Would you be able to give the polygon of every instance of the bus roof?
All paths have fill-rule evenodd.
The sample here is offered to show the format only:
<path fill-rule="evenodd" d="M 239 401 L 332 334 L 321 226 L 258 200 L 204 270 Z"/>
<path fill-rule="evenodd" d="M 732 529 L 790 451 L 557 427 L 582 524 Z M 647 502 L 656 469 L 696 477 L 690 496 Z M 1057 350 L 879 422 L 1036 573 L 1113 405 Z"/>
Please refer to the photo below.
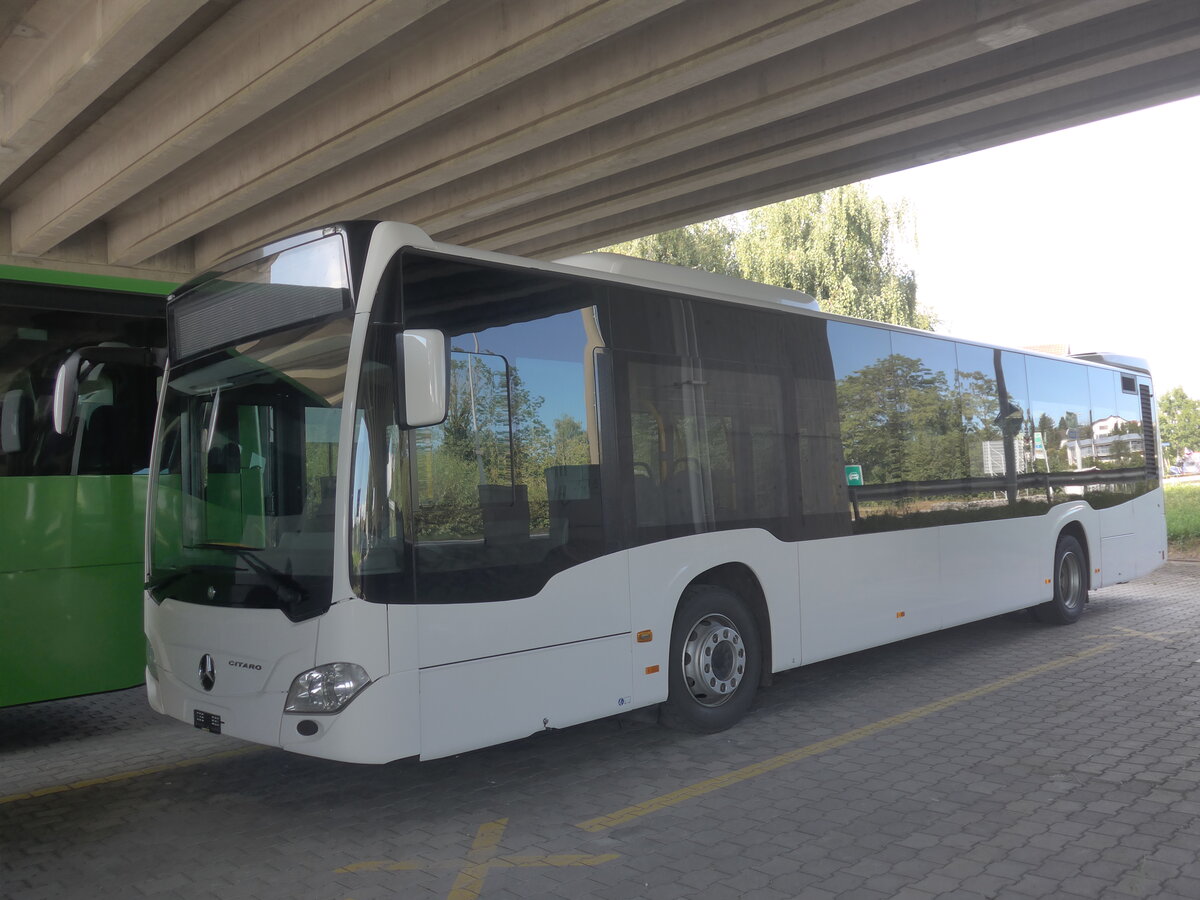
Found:
<path fill-rule="evenodd" d="M 751 300 L 813 310 L 819 309 L 818 301 L 807 293 L 676 265 L 667 264 L 609 252 L 593 252 L 575 255 L 555 260 L 557 264 L 627 277 L 641 281 L 740 300 Z"/>

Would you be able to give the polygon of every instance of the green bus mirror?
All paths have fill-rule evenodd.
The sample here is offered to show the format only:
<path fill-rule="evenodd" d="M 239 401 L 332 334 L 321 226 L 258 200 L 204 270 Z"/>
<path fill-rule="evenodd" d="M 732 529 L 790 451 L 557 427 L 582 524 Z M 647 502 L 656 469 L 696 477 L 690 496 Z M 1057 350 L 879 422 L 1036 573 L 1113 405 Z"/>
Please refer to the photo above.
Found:
<path fill-rule="evenodd" d="M 411 428 L 435 425 L 445 420 L 447 413 L 447 391 L 449 360 L 445 336 L 441 331 L 433 329 L 404 330 L 398 341 L 403 372 L 404 424 Z"/>

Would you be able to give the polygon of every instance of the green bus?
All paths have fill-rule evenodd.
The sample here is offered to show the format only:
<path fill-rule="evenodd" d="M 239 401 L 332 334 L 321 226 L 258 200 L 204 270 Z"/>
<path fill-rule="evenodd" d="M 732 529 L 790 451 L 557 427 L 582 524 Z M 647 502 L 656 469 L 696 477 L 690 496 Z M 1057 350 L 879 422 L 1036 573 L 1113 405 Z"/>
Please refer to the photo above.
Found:
<path fill-rule="evenodd" d="M 144 681 L 144 645 L 141 602 L 145 496 L 157 380 L 165 338 L 164 299 L 172 284 L 0 266 L 0 707 L 132 687 Z"/>

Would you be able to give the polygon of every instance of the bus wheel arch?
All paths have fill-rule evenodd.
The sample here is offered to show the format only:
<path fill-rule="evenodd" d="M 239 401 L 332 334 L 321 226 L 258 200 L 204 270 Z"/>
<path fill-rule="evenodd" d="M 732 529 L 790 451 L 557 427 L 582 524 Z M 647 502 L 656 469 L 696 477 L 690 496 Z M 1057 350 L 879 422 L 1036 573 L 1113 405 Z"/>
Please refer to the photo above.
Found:
<path fill-rule="evenodd" d="M 738 563 L 715 568 L 691 581 L 678 601 L 672 626 L 668 664 L 668 699 L 660 706 L 659 719 L 664 725 L 681 730 L 711 734 L 731 727 L 748 712 L 757 690 L 769 671 L 769 620 L 762 588 L 750 570 Z"/>
<path fill-rule="evenodd" d="M 1079 619 L 1087 602 L 1090 585 L 1090 561 L 1085 532 L 1079 522 L 1069 522 L 1059 533 L 1054 551 L 1053 570 L 1053 598 L 1033 608 L 1038 621 L 1051 624 L 1071 624 Z"/>

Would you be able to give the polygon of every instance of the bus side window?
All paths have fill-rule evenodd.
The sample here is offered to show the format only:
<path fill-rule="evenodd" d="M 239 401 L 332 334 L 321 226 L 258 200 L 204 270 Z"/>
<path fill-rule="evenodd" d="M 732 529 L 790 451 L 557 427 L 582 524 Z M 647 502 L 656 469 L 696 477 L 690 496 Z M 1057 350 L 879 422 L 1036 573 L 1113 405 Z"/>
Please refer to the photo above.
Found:
<path fill-rule="evenodd" d="M 416 510 L 418 540 L 480 540 L 490 535 L 493 541 L 516 536 L 520 530 L 521 504 L 513 479 L 513 444 L 509 368 L 504 358 L 496 354 L 454 350 L 451 355 L 448 414 L 444 423 L 415 431 Z M 523 503 L 525 523 L 524 536 L 528 537 L 528 500 Z"/>

